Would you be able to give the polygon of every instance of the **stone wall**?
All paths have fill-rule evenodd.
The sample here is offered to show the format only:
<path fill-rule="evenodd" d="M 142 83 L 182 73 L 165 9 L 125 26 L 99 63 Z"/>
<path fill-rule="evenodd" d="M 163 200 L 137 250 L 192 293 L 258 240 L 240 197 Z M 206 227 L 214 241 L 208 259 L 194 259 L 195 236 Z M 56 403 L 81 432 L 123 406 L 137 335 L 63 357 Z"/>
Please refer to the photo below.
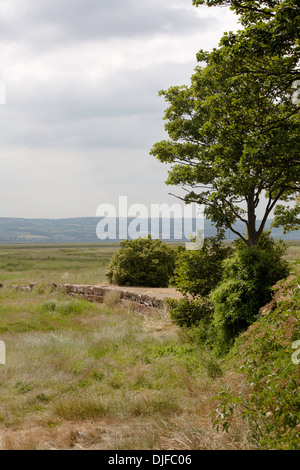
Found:
<path fill-rule="evenodd" d="M 101 303 L 105 301 L 105 295 L 114 294 L 117 301 L 123 304 L 130 302 L 133 307 L 141 311 L 146 311 L 152 308 L 164 308 L 164 300 L 147 294 L 135 292 L 133 290 L 129 290 L 117 287 L 69 284 L 59 284 L 51 283 L 51 288 L 59 290 L 64 290 L 66 294 L 75 297 L 79 296 L 88 301 Z M 40 284 L 36 283 L 32 283 L 27 286 L 13 285 L 12 287 L 21 291 L 31 291 Z M 4 287 L 1 283 L 0 287 Z"/>
<path fill-rule="evenodd" d="M 89 301 L 96 302 L 103 302 L 105 295 L 113 293 L 118 297 L 121 303 L 128 302 L 135 303 L 137 308 L 139 305 L 150 308 L 162 308 L 164 305 L 164 301 L 155 297 L 146 294 L 138 293 L 124 289 L 104 286 L 82 285 L 65 284 L 61 284 L 56 286 L 57 288 L 61 288 L 65 290 L 68 295 L 75 296 L 79 296 Z"/>

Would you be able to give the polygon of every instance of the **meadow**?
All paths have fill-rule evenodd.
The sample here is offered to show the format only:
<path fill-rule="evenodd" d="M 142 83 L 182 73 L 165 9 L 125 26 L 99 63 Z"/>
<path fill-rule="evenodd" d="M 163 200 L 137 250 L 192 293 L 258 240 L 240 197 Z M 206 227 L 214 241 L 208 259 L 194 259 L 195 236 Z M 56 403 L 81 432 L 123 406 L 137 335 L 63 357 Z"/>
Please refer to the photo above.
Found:
<path fill-rule="evenodd" d="M 99 284 L 105 281 L 105 271 L 111 256 L 118 246 L 110 244 L 87 245 L 0 245 L 0 283 L 4 286 L 0 290 L 0 339 L 6 344 L 6 364 L 0 365 L 0 449 L 127 449 L 255 449 L 245 422 L 237 418 L 229 433 L 218 433 L 212 428 L 210 413 L 216 408 L 214 399 L 221 387 L 229 385 L 235 389 L 243 387 L 241 380 L 227 365 L 193 342 L 184 330 L 171 323 L 168 311 L 154 309 L 148 314 L 137 313 L 130 304 L 124 307 L 118 304 L 118 299 L 111 296 L 106 297 L 103 304 L 90 303 L 81 299 L 69 297 L 62 291 L 52 289 L 51 282 Z M 31 292 L 18 291 L 13 285 L 18 284 L 26 285 L 32 282 L 38 282 Z M 293 258 L 300 248 L 300 244 L 290 244 L 286 257 Z"/>
<path fill-rule="evenodd" d="M 118 248 L 118 243 L 102 243 L 101 245 L 97 244 L 72 244 L 68 245 L 64 244 L 40 245 L 0 245 L 0 282 L 3 284 L 20 284 L 25 285 L 31 282 L 60 283 L 75 283 L 98 284 L 105 281 L 105 271 L 112 255 Z"/>

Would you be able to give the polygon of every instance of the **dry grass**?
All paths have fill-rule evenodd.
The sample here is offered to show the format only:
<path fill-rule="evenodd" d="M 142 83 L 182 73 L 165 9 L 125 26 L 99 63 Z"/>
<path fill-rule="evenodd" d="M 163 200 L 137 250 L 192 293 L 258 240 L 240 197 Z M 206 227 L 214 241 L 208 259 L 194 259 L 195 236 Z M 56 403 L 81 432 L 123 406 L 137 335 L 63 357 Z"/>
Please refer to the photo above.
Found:
<path fill-rule="evenodd" d="M 10 288 L 0 289 L 0 339 L 6 343 L 7 355 L 6 365 L 0 365 L 0 449 L 170 449 L 246 449 L 250 447 L 245 423 L 237 421 L 229 434 L 218 433 L 212 429 L 210 414 L 214 408 L 213 398 L 224 384 L 231 383 L 233 378 L 225 373 L 213 378 L 209 373 L 207 355 L 190 343 L 179 328 L 172 324 L 167 310 L 154 310 L 148 314 L 136 313 L 129 305 L 124 307 L 116 296 L 106 297 L 104 304 L 92 304 L 83 300 L 67 297 L 64 293 L 45 289 L 23 292 Z M 26 279 L 33 281 L 36 269 L 26 272 Z M 39 270 L 43 254 L 40 250 L 37 263 Z M 43 273 L 46 285 L 47 274 L 45 269 Z M 68 250 L 61 255 L 69 255 Z M 15 279 L 18 273 L 12 273 Z"/>
<path fill-rule="evenodd" d="M 0 335 L 7 347 L 7 364 L 0 369 L 0 449 L 52 449 L 56 448 L 119 449 L 160 449 L 241 448 L 241 427 L 236 435 L 224 436 L 212 430 L 209 414 L 213 408 L 212 398 L 218 391 L 225 378 L 210 378 L 201 360 L 201 354 L 178 334 L 180 330 L 172 324 L 166 310 L 153 310 L 151 315 L 139 314 L 118 305 L 94 304 L 66 297 L 61 293 L 50 293 L 38 295 L 7 291 L 7 303 L 3 291 L 1 309 L 8 314 L 9 319 L 0 316 L 0 323 L 7 329 Z M 20 315 L 22 319 L 22 331 L 16 330 L 16 320 Z"/>
<path fill-rule="evenodd" d="M 103 302 L 106 306 L 111 308 L 116 306 L 119 304 L 121 297 L 121 296 L 120 292 L 112 290 L 104 294 Z"/>

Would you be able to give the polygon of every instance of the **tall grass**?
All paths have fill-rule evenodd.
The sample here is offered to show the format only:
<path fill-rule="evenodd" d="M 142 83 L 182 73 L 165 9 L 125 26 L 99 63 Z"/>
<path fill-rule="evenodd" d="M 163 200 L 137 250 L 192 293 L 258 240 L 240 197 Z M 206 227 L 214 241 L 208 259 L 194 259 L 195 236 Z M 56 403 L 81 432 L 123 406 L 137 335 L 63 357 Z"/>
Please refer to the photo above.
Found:
<path fill-rule="evenodd" d="M 154 310 L 147 315 L 135 312 L 130 305 L 123 307 L 115 297 L 106 297 L 103 304 L 91 303 L 81 299 L 68 297 L 62 292 L 46 289 L 34 289 L 29 292 L 18 291 L 12 287 L 0 288 L 0 339 L 6 343 L 6 365 L 0 365 L 0 449 L 54 449 L 58 448 L 97 449 L 251 449 L 246 424 L 237 420 L 229 435 L 219 435 L 212 428 L 209 414 L 214 408 L 212 397 L 218 393 L 221 384 L 231 379 L 223 365 L 190 341 L 180 328 L 172 324 L 167 310 Z M 70 282 L 84 282 L 85 278 L 94 284 L 102 269 L 100 260 L 103 253 L 96 248 L 79 253 L 79 248 L 66 247 L 15 249 L 6 247 L 2 249 L 1 273 L 6 279 L 5 286 L 9 278 L 19 284 L 37 281 L 37 275 L 47 281 L 60 282 L 67 271 Z M 11 263 L 32 263 L 31 269 L 13 271 L 7 270 L 8 255 Z"/>
<path fill-rule="evenodd" d="M 117 305 L 93 304 L 83 300 L 70 298 L 61 293 L 46 293 L 37 295 L 5 289 L 1 294 L 0 339 L 6 342 L 7 354 L 6 365 L 0 368 L 0 448 L 47 448 L 49 441 L 54 448 L 77 446 L 75 438 L 58 439 L 58 435 L 67 423 L 72 423 L 73 429 L 88 429 L 87 433 L 92 436 L 88 448 L 165 448 L 167 441 L 175 442 L 175 428 L 185 433 L 189 430 L 183 424 L 187 419 L 197 429 L 204 424 L 204 433 L 213 433 L 207 415 L 211 405 L 209 399 L 219 388 L 221 377 L 211 377 L 199 350 L 182 339 L 177 328 L 171 324 L 166 311 L 153 311 L 152 316 L 146 316 Z M 104 426 L 106 430 L 105 438 L 97 431 Z"/>
<path fill-rule="evenodd" d="M 62 283 L 75 283 L 98 284 L 105 281 L 105 272 L 109 263 L 111 256 L 118 248 L 118 244 L 78 245 L 50 245 L 42 247 L 39 245 L 0 245 L 0 282 L 4 284 L 27 284 L 40 281 Z"/>

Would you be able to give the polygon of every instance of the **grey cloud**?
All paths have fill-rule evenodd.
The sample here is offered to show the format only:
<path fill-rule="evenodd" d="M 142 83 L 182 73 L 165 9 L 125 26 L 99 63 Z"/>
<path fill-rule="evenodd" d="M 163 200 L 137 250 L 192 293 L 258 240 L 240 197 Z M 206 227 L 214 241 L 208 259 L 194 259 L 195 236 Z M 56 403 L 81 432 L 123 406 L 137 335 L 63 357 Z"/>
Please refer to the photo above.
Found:
<path fill-rule="evenodd" d="M 60 44 L 67 41 L 94 40 L 113 37 L 144 37 L 150 35 L 162 33 L 171 34 L 190 34 L 192 30 L 200 30 L 204 31 L 213 26 L 213 19 L 201 19 L 197 17 L 195 9 L 177 8 L 172 8 L 177 1 L 169 0 L 160 1 L 156 0 L 148 0 L 144 2 L 140 0 L 42 0 L 10 0 L 11 6 L 11 15 L 0 14 L 0 37 L 17 37 L 38 48 Z"/>
<path fill-rule="evenodd" d="M 166 105 L 162 97 L 158 97 L 158 91 L 171 85 L 171 81 L 177 77 L 179 84 L 184 83 L 184 77 L 190 75 L 194 64 L 187 64 L 162 64 L 154 68 L 150 66 L 137 71 L 125 70 L 120 74 L 113 75 L 103 81 L 90 86 L 82 76 L 82 83 L 79 79 L 71 83 L 63 80 L 59 83 L 54 83 L 50 80 L 45 83 L 32 82 L 24 83 L 11 92 L 10 98 L 5 108 L 2 108 L 3 120 L 1 142 L 8 144 L 53 147 L 115 146 L 136 147 L 151 144 L 154 135 L 160 135 L 164 125 L 162 118 L 164 109 Z"/>
<path fill-rule="evenodd" d="M 209 9 L 209 19 L 198 18 L 195 8 L 171 8 L 175 3 L 180 7 L 192 4 L 191 0 L 0 0 L 0 22 L 1 80 L 5 81 L 7 93 L 6 106 L 0 106 L 1 121 L 0 138 L 1 181 L 0 188 L 0 200 L 9 201 L 8 207 L 3 206 L 1 215 L 25 217 L 91 215 L 101 201 L 109 201 L 119 194 L 129 194 L 136 202 L 157 197 L 157 202 L 166 200 L 168 191 L 164 184 L 167 168 L 148 155 L 153 143 L 165 137 L 163 115 L 166 104 L 157 92 L 172 85 L 187 84 L 196 64 L 195 54 L 198 48 L 209 48 L 214 37 L 221 36 L 222 16 L 214 13 L 215 9 Z"/>
<path fill-rule="evenodd" d="M 153 142 L 153 135 L 157 139 L 162 138 L 163 126 L 160 113 L 146 114 L 141 113 L 129 116 L 122 116 L 100 117 L 86 120 L 82 119 L 75 122 L 53 123 L 47 126 L 37 122 L 28 120 L 12 115 L 8 122 L 9 126 L 3 126 L 1 133 L 1 141 L 3 145 L 27 146 L 33 148 L 83 149 L 93 147 L 100 148 L 104 147 L 123 148 L 127 148 L 150 147 Z"/>
<path fill-rule="evenodd" d="M 180 85 L 186 83 L 193 71 L 193 67 L 197 64 L 193 63 L 178 64 L 174 63 L 164 63 L 155 67 L 149 66 L 137 71 L 124 69 L 119 73 L 112 74 L 103 80 L 100 79 L 92 84 L 87 80 L 84 74 L 72 82 L 62 79 L 58 84 L 51 81 L 41 84 L 37 82 L 27 83 L 27 87 L 32 87 L 28 97 L 26 89 L 19 88 L 16 92 L 13 108 L 37 114 L 39 120 L 46 121 L 51 117 L 55 116 L 58 121 L 73 120 L 103 116 L 107 117 L 116 115 L 126 116 L 139 113 L 151 113 L 156 110 L 163 98 L 158 98 L 158 90 L 172 85 Z"/>

